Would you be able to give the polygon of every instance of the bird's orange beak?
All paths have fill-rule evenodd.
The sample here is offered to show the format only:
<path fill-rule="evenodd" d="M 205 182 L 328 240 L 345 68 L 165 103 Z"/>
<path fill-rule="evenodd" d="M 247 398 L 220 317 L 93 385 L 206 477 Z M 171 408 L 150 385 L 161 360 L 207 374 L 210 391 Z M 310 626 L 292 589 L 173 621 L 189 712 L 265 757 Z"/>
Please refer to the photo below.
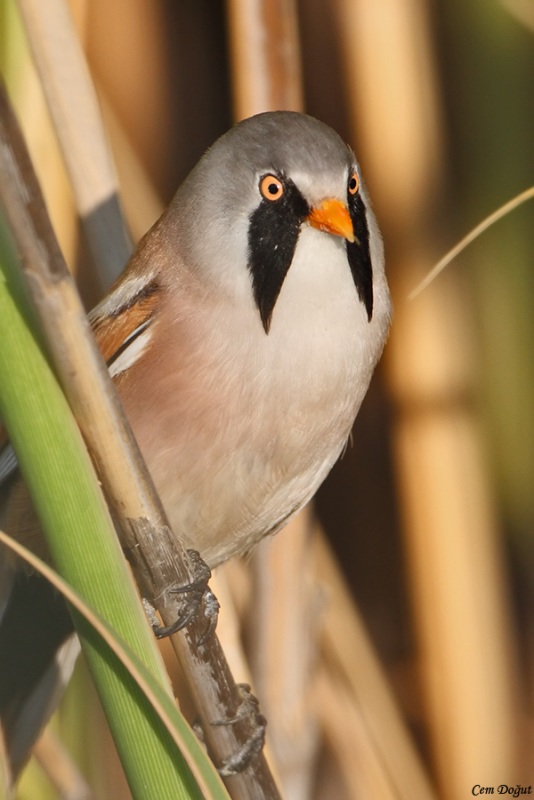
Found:
<path fill-rule="evenodd" d="M 352 221 L 348 210 L 345 204 L 338 199 L 332 198 L 327 198 L 321 202 L 318 206 L 314 207 L 307 218 L 308 223 L 315 228 L 344 238 L 352 243 L 357 241 L 354 233 Z"/>

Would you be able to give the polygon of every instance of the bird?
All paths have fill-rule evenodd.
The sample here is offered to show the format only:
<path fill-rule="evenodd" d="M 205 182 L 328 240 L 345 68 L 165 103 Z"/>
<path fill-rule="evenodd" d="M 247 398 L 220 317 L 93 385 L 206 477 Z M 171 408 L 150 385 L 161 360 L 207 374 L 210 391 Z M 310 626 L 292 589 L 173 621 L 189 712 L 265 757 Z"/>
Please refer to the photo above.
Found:
<path fill-rule="evenodd" d="M 300 112 L 265 112 L 237 123 L 210 147 L 187 176 L 161 217 L 140 241 L 124 272 L 88 318 L 175 535 L 189 548 L 197 550 L 211 570 L 233 557 L 247 554 L 262 538 L 277 533 L 312 497 L 342 453 L 389 333 L 392 306 L 384 267 L 384 246 L 353 149 L 327 124 Z M 27 509 L 12 499 L 6 515 L 8 531 L 35 550 L 35 524 L 29 524 Z M 15 599 L 22 585 L 28 599 L 27 583 L 10 574 L 11 598 L 0 598 L 0 644 L 4 644 L 17 613 Z M 1 693 L 7 667 L 0 667 L 0 719 L 9 718 L 12 734 L 25 706 L 22 699 L 14 700 L 14 684 Z M 16 462 L 8 445 L 0 459 L 0 475 L 8 475 Z M 67 623 L 64 618 L 53 646 L 64 645 Z M 32 675 L 32 691 L 37 691 L 39 675 Z M 25 604 L 46 607 L 45 600 Z M 11 760 L 19 764 L 24 760 L 19 754 Z"/>

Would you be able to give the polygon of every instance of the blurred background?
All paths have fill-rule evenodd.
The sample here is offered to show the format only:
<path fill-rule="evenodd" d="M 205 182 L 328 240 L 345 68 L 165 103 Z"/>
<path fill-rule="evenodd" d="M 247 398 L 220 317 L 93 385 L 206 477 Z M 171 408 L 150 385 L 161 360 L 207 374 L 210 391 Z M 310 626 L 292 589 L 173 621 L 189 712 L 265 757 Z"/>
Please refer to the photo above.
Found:
<path fill-rule="evenodd" d="M 253 671 L 252 680 L 270 722 L 272 754 L 284 797 L 377 799 L 410 796 L 458 800 L 472 795 L 473 786 L 534 785 L 534 278 L 534 204 L 526 203 L 482 235 L 424 293 L 409 301 L 409 294 L 440 257 L 483 218 L 534 182 L 534 5 L 528 0 L 226 0 L 70 0 L 70 9 L 92 73 L 116 161 L 124 206 L 134 240 L 147 230 L 202 152 L 238 118 L 269 108 L 300 108 L 332 125 L 356 150 L 383 233 L 395 314 L 390 341 L 354 429 L 352 443 L 319 492 L 313 510 L 275 540 L 277 552 L 231 568 L 240 645 Z M 15 0 L 0 0 L 0 66 L 27 136 L 58 236 L 89 308 L 101 295 L 79 226 L 63 164 L 32 63 Z M 75 734 L 80 696 L 91 692 L 81 668 L 61 720 L 71 742 L 82 741 L 81 767 L 97 798 L 128 798 L 116 764 L 102 764 L 110 749 L 101 734 L 93 757 L 87 753 L 87 715 Z M 58 797 L 38 766 L 19 788 L 19 799 Z M 367 635 L 358 628 L 361 618 L 380 663 L 367 664 Z M 412 789 L 403 787 L 402 769 L 414 771 Z M 382 704 L 383 691 L 395 706 L 391 717 Z M 337 654 L 349 641 L 357 644 L 348 654 Z"/>

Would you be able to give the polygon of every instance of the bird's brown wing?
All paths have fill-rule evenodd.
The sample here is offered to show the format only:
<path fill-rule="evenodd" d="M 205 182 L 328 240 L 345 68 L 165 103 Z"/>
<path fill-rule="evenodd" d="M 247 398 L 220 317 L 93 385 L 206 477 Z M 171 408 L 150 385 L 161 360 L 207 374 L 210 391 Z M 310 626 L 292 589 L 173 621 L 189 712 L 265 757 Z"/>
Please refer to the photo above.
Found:
<path fill-rule="evenodd" d="M 111 313 L 102 306 L 98 306 L 89 316 L 95 337 L 106 363 L 110 364 L 138 334 L 142 332 L 151 322 L 161 299 L 159 285 L 155 282 L 151 282 L 139 292 L 131 297 L 126 302 Z"/>

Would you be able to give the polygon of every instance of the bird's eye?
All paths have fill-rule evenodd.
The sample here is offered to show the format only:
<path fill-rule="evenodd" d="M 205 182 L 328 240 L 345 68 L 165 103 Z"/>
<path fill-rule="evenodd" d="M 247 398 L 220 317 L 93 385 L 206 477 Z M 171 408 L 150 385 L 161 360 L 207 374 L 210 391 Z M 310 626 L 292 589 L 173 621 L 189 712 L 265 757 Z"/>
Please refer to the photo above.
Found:
<path fill-rule="evenodd" d="M 356 171 L 354 171 L 351 176 L 348 182 L 348 191 L 350 195 L 355 195 L 358 191 L 360 183 L 358 175 Z"/>
<path fill-rule="evenodd" d="M 271 174 L 267 174 L 260 181 L 259 187 L 261 193 L 264 198 L 270 201 L 275 201 L 280 199 L 284 192 L 284 187 L 279 178 Z"/>

